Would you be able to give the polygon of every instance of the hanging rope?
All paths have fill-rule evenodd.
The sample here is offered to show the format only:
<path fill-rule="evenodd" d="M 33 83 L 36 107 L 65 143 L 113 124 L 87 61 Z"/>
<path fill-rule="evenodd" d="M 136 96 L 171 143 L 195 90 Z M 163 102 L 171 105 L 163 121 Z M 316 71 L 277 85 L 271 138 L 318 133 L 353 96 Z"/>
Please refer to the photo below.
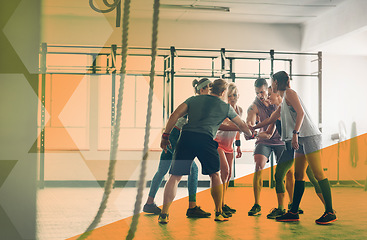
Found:
<path fill-rule="evenodd" d="M 99 9 L 93 4 L 94 0 L 89 0 L 89 4 L 91 8 L 95 11 L 99 13 L 108 13 L 112 11 L 116 8 L 116 27 L 120 27 L 121 17 L 121 0 L 112 0 L 115 1 L 111 4 L 107 1 L 109 0 L 103 0 L 104 4 L 110 8 L 103 10 Z"/>
<path fill-rule="evenodd" d="M 107 206 L 107 202 L 112 189 L 114 183 L 115 173 L 116 158 L 118 146 L 118 142 L 120 130 L 121 115 L 123 96 L 125 76 L 126 76 L 126 67 L 128 35 L 129 20 L 130 8 L 130 0 L 125 0 L 124 7 L 123 21 L 122 42 L 122 55 L 121 53 L 122 62 L 120 74 L 120 84 L 118 96 L 117 113 L 113 128 L 112 140 L 111 141 L 110 160 L 108 173 L 108 177 L 105 183 L 103 197 L 98 211 L 93 221 L 87 229 L 77 240 L 82 240 L 87 238 L 92 232 L 96 227 L 100 221 L 105 210 Z"/>
<path fill-rule="evenodd" d="M 160 3 L 159 0 L 154 0 L 153 26 L 152 33 L 151 61 L 150 78 L 147 113 L 146 118 L 146 122 L 144 144 L 143 155 L 140 174 L 137 194 L 134 209 L 132 221 L 126 239 L 130 240 L 134 238 L 138 223 L 140 214 L 142 198 L 143 196 L 143 191 L 145 187 L 146 164 L 148 156 L 150 131 L 150 126 L 152 110 L 153 94 L 154 85 L 155 67 L 155 63 L 157 52 L 158 25 L 159 17 L 159 7 Z"/>

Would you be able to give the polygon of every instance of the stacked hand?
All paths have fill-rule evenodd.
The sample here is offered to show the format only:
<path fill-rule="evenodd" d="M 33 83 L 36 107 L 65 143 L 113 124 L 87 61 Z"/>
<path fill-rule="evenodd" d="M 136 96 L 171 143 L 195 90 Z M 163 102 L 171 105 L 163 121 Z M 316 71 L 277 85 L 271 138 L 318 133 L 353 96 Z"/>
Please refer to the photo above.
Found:
<path fill-rule="evenodd" d="M 248 125 L 250 126 L 248 126 L 250 131 L 252 132 L 252 136 L 249 137 L 245 135 L 245 139 L 248 140 L 255 139 L 253 138 L 257 137 L 258 133 L 254 128 L 255 127 Z"/>

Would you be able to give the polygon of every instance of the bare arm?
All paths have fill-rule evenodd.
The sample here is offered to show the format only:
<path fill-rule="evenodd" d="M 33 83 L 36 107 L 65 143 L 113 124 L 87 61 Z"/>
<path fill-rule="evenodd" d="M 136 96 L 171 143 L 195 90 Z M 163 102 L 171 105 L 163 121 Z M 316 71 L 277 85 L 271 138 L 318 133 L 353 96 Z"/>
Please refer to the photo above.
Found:
<path fill-rule="evenodd" d="M 270 139 L 273 135 L 276 128 L 274 123 L 272 124 L 270 124 L 267 129 L 267 130 L 258 134 L 258 138 L 265 139 Z"/>
<path fill-rule="evenodd" d="M 240 130 L 237 125 L 236 125 L 227 118 L 228 119 L 225 119 L 221 125 L 220 125 L 218 129 L 224 131 L 240 131 Z"/>
<path fill-rule="evenodd" d="M 243 121 L 242 120 L 239 116 L 237 116 L 234 118 L 230 120 L 233 122 L 239 127 L 240 131 L 244 132 L 245 135 L 249 137 L 252 136 L 252 132 L 249 129 L 247 124 Z"/>
<path fill-rule="evenodd" d="M 170 134 L 178 119 L 183 116 L 187 113 L 188 107 L 186 103 L 183 103 L 177 107 L 175 111 L 171 114 L 167 123 L 165 129 L 164 133 Z M 167 152 L 167 146 L 170 146 L 170 143 L 168 139 L 161 138 L 161 143 L 160 145 L 162 149 L 166 152 Z"/>
<path fill-rule="evenodd" d="M 287 90 L 286 91 L 286 95 L 285 100 L 288 102 L 286 103 L 290 105 L 293 107 L 297 114 L 294 130 L 298 133 L 300 129 L 304 118 L 304 111 L 299 100 L 298 96 L 296 92 L 290 89 L 289 89 Z M 292 142 L 292 147 L 297 150 L 299 149 L 298 139 L 298 135 L 295 133 L 293 133 Z"/>
<path fill-rule="evenodd" d="M 273 123 L 277 121 L 276 120 L 280 117 L 280 108 L 281 110 L 280 105 L 277 110 L 272 113 L 270 117 L 259 123 L 255 126 L 254 125 L 254 129 L 262 128 L 263 127 Z"/>
<path fill-rule="evenodd" d="M 254 126 L 256 123 L 256 119 L 258 112 L 257 106 L 255 104 L 251 104 L 247 111 L 247 115 L 246 122 L 248 126 Z"/>
<path fill-rule="evenodd" d="M 297 93 L 295 91 L 288 89 L 290 90 L 287 90 L 285 99 L 289 105 L 291 105 L 297 113 L 296 121 L 294 130 L 299 131 L 301 127 L 304 117 L 304 111 L 299 100 Z"/>

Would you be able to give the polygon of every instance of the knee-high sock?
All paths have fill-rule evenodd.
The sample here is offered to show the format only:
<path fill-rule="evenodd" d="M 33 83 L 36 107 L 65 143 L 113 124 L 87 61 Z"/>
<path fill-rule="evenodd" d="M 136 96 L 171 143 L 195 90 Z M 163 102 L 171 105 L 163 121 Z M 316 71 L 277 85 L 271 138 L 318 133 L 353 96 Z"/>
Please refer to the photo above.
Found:
<path fill-rule="evenodd" d="M 328 212 L 333 212 L 332 203 L 331 191 L 329 182 L 327 178 L 317 182 L 319 183 L 325 202 L 325 211 Z"/>
<path fill-rule="evenodd" d="M 297 181 L 296 179 L 295 183 L 293 199 L 292 207 L 290 211 L 293 213 L 298 213 L 298 211 L 299 205 L 303 195 L 305 188 L 305 181 Z"/>

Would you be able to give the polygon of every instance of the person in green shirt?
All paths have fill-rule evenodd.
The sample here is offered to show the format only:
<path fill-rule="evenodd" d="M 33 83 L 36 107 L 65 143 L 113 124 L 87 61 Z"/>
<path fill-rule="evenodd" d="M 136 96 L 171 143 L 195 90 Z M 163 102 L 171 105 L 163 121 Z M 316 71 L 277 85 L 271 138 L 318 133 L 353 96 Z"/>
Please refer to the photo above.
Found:
<path fill-rule="evenodd" d="M 175 197 L 177 191 L 177 187 L 183 175 L 188 175 L 190 172 L 191 165 L 195 157 L 199 158 L 202 168 L 202 174 L 209 175 L 211 183 L 211 194 L 215 204 L 215 221 L 227 221 L 228 217 L 222 212 L 222 183 L 219 172 L 220 168 L 220 161 L 217 149 L 218 143 L 213 139 L 219 127 L 224 120 L 228 118 L 238 126 L 240 130 L 248 136 L 252 135 L 246 123 L 242 121 L 233 108 L 227 103 L 222 100 L 226 93 L 229 84 L 223 79 L 216 79 L 213 83 L 210 89 L 210 95 L 202 95 L 190 97 L 184 102 L 178 106 L 176 110 L 172 113 L 166 125 L 165 131 L 162 136 L 161 143 L 161 147 L 165 152 L 170 145 L 169 138 L 170 133 L 178 119 L 188 113 L 188 123 L 183 126 L 180 138 L 177 143 L 173 156 L 173 160 L 170 172 L 171 175 L 165 186 L 162 213 L 159 215 L 158 222 L 163 224 L 169 221 L 168 215 L 169 208 Z"/>

